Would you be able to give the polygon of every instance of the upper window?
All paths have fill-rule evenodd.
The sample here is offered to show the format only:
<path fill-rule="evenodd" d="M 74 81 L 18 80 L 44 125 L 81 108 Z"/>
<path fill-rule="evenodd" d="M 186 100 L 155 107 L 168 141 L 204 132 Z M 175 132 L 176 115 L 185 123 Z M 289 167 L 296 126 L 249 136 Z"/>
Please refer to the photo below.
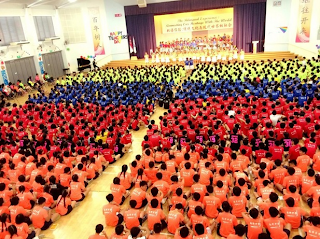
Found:
<path fill-rule="evenodd" d="M 15 16 L 11 17 L 0 17 L 0 45 L 3 46 L 9 45 L 13 42 L 17 42 L 26 40 L 25 37 L 21 21 L 21 18 L 18 16 Z"/>
<path fill-rule="evenodd" d="M 55 37 L 55 33 L 53 23 L 52 16 L 34 16 L 34 20 L 38 38 L 39 41 L 42 41 L 46 39 L 46 38 Z"/>

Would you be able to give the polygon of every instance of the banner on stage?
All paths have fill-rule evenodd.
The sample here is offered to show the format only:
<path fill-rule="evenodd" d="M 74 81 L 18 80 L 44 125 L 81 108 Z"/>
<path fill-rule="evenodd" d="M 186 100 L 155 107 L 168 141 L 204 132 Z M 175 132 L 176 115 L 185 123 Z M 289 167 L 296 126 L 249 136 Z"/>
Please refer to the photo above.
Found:
<path fill-rule="evenodd" d="M 172 14 L 172 17 L 168 18 L 162 18 L 162 33 L 164 34 L 184 32 L 203 31 L 208 31 L 233 28 L 233 8 L 228 8 L 226 9 L 219 9 L 203 11 L 194 12 L 186 13 Z"/>
<path fill-rule="evenodd" d="M 298 20 L 296 36 L 296 43 L 308 43 L 310 40 L 310 34 L 311 18 L 312 12 L 313 0 L 299 0 L 299 5 Z"/>
<path fill-rule="evenodd" d="M 99 8 L 97 7 L 93 7 L 95 8 L 88 8 L 88 12 L 89 12 L 91 28 L 93 40 L 94 47 L 94 51 L 95 55 L 105 55 L 105 51 L 102 34 L 101 22 Z"/>

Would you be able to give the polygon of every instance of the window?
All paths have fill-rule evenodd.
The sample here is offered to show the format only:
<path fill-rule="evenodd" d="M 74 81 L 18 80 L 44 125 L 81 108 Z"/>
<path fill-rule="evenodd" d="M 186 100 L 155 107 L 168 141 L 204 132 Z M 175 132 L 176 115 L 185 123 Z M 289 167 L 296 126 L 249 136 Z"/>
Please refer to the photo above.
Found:
<path fill-rule="evenodd" d="M 3 46 L 10 45 L 11 42 L 16 42 L 23 41 L 26 39 L 25 38 L 21 21 L 21 19 L 18 15 L 13 17 L 0 17 L 0 46 Z"/>
<path fill-rule="evenodd" d="M 55 37 L 55 33 L 53 23 L 52 17 L 50 16 L 34 16 L 34 20 L 38 38 L 39 41 L 42 41 L 46 39 L 46 38 Z"/>

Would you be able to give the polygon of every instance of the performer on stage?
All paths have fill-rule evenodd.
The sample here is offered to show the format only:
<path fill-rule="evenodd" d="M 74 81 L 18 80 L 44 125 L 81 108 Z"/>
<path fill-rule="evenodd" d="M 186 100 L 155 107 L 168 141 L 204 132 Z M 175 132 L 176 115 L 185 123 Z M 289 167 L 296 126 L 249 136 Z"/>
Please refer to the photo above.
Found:
<path fill-rule="evenodd" d="M 145 63 L 148 64 L 149 64 L 149 56 L 147 52 L 146 51 L 144 56 L 145 60 Z"/>
<path fill-rule="evenodd" d="M 241 49 L 240 54 L 240 60 L 243 61 L 244 61 L 244 53 L 243 49 Z"/>

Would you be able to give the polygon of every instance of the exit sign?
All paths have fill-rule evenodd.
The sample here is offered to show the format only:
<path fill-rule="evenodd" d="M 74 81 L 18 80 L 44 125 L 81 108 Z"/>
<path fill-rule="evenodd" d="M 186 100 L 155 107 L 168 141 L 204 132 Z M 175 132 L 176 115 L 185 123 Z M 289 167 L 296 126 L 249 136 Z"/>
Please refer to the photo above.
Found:
<path fill-rule="evenodd" d="M 115 17 L 122 17 L 122 14 L 120 13 L 116 14 L 115 13 Z"/>

